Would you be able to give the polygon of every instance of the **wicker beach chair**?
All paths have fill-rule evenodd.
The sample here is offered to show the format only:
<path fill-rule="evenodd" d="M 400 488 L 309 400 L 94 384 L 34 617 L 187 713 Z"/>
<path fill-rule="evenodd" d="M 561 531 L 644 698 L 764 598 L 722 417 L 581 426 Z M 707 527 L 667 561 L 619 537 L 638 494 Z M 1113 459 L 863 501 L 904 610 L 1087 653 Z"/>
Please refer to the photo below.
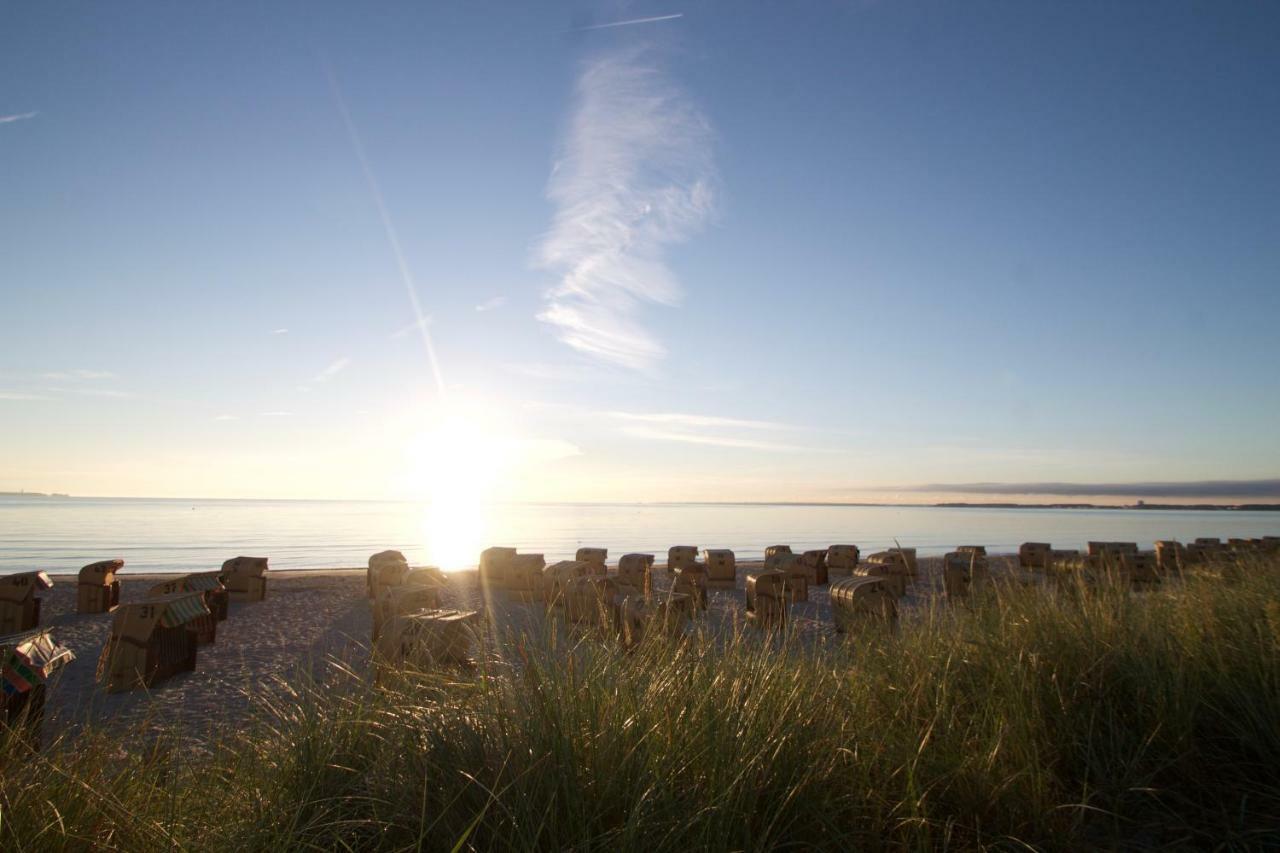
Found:
<path fill-rule="evenodd" d="M 566 621 L 602 627 L 607 627 L 615 622 L 615 607 L 619 598 L 619 590 L 615 579 L 590 573 L 586 575 L 571 578 L 564 584 L 564 607 Z"/>
<path fill-rule="evenodd" d="M 148 599 L 184 593 L 197 593 L 202 596 L 209 613 L 191 620 L 189 627 L 196 635 L 197 643 L 203 645 L 216 641 L 217 623 L 226 619 L 229 608 L 229 594 L 221 581 L 220 572 L 203 572 L 188 574 L 176 579 L 154 585 L 148 592 Z"/>
<path fill-rule="evenodd" d="M 1020 545 L 1018 553 L 1020 567 L 1042 570 L 1046 569 L 1048 560 L 1052 547 L 1050 543 L 1032 542 L 1025 542 Z"/>
<path fill-rule="evenodd" d="M 827 549 L 816 549 L 803 551 L 800 557 L 800 561 L 807 569 L 811 570 L 811 585 L 824 585 L 828 583 Z"/>
<path fill-rule="evenodd" d="M 776 630 L 785 628 L 788 618 L 791 581 L 787 573 L 779 570 L 766 569 L 758 572 L 748 574 L 746 581 L 746 615 L 748 624 L 766 630 Z"/>
<path fill-rule="evenodd" d="M 480 617 L 478 612 L 447 609 L 429 609 L 395 615 L 384 625 L 375 647 L 376 672 L 379 677 L 388 669 L 401 669 L 407 667 L 426 668 L 441 664 L 458 664 L 467 662 L 477 641 Z"/>
<path fill-rule="evenodd" d="M 195 670 L 198 641 L 190 623 L 210 614 L 201 593 L 192 592 L 150 598 L 140 602 L 120 605 L 115 611 L 110 636 L 102 651 L 98 665 L 98 679 L 104 683 L 109 693 L 143 687 L 149 688 L 178 673 Z"/>
<path fill-rule="evenodd" d="M 110 559 L 96 562 L 86 565 L 79 571 L 77 587 L 77 612 L 82 614 L 105 613 L 112 611 L 119 603 L 121 585 L 116 575 L 124 566 L 123 559 Z"/>
<path fill-rule="evenodd" d="M 517 554 L 517 548 L 495 546 L 487 548 L 481 553 L 478 568 L 479 581 L 483 587 L 500 588 L 506 588 L 510 586 L 512 577 L 512 564 Z"/>
<path fill-rule="evenodd" d="M 576 549 L 575 561 L 588 563 L 590 574 L 604 576 L 608 575 L 607 564 L 608 549 L 604 548 L 583 547 Z"/>
<path fill-rule="evenodd" d="M 651 587 L 651 574 L 655 559 L 654 554 L 630 553 L 622 556 L 618 562 L 616 579 L 620 586 L 632 593 L 639 593 L 648 594 Z"/>
<path fill-rule="evenodd" d="M 37 629 L 0 638 L 0 696 L 4 701 L 4 710 L 0 718 L 0 724 L 16 732 L 31 750 L 40 751 L 45 702 L 48 683 L 55 673 L 75 658 L 71 650 L 56 643 L 48 629 Z"/>
<path fill-rule="evenodd" d="M 231 601 L 240 602 L 255 602 L 264 600 L 266 592 L 268 567 L 268 558 L 239 556 L 225 561 L 222 567 L 223 582 L 227 589 Z"/>
<path fill-rule="evenodd" d="M 786 555 L 793 555 L 790 545 L 772 545 L 766 547 L 764 553 L 764 567 L 767 569 L 775 569 L 780 558 Z"/>
<path fill-rule="evenodd" d="M 690 566 L 686 565 L 676 570 L 672 587 L 673 593 L 689 595 L 692 611 L 705 611 L 708 606 L 708 574 L 705 567 L 699 564 Z"/>
<path fill-rule="evenodd" d="M 564 605 L 567 587 L 570 582 L 576 578 L 587 577 L 590 573 L 590 567 L 587 563 L 579 561 L 560 561 L 545 567 L 542 574 L 542 591 L 544 602 L 549 606 Z"/>
<path fill-rule="evenodd" d="M 399 585 L 411 569 L 403 553 L 396 550 L 384 550 L 370 556 L 367 562 L 366 589 L 369 599 L 377 601 L 386 588 Z"/>
<path fill-rule="evenodd" d="M 10 635 L 34 630 L 40 625 L 42 599 L 35 593 L 50 589 L 54 583 L 45 571 L 27 571 L 0 576 L 0 635 Z"/>
<path fill-rule="evenodd" d="M 656 633 L 671 637 L 680 636 L 689 620 L 691 607 L 685 595 L 668 593 L 650 598 L 640 595 L 626 595 L 618 605 L 618 632 L 625 646 L 631 648 L 640 643 L 645 637 Z"/>
<path fill-rule="evenodd" d="M 703 563 L 705 567 L 708 583 L 715 584 L 732 585 L 736 584 L 736 559 L 735 554 L 732 550 L 724 549 L 708 549 L 703 551 Z"/>
<path fill-rule="evenodd" d="M 831 612 L 836 631 L 844 633 L 870 623 L 882 623 L 892 629 L 896 625 L 898 616 L 897 596 L 890 587 L 889 579 L 885 577 L 850 577 L 832 582 L 830 589 Z"/>
<path fill-rule="evenodd" d="M 852 574 L 860 559 L 860 551 L 857 545 L 842 544 L 844 545 L 831 545 L 827 550 L 826 561 L 829 575 L 837 575 L 846 576 Z"/>
<path fill-rule="evenodd" d="M 949 599 L 960 599 L 967 598 L 973 588 L 988 585 L 991 576 L 986 555 L 973 550 L 957 550 L 943 555 L 943 576 L 945 593 Z"/>
<path fill-rule="evenodd" d="M 669 574 L 686 565 L 696 565 L 699 551 L 698 546 L 682 545 L 669 547 L 666 568 Z"/>

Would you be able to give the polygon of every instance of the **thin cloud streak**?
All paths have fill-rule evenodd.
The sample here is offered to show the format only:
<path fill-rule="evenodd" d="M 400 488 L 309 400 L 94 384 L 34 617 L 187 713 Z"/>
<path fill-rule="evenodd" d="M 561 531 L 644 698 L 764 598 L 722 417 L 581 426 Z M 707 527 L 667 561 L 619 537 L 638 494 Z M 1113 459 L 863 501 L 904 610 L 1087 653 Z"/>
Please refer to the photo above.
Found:
<path fill-rule="evenodd" d="M 0 117 L 0 124 L 4 124 L 22 121 L 31 119 L 37 116 L 38 112 L 33 111 L 31 112 L 1 116 Z"/>
<path fill-rule="evenodd" d="M 537 251 L 536 265 L 559 274 L 560 282 L 546 294 L 546 306 L 537 318 L 552 326 L 562 343 L 604 361 L 639 370 L 650 368 L 665 355 L 665 347 L 633 317 L 641 304 L 678 305 L 682 295 L 680 285 L 664 258 L 666 247 L 686 240 L 704 225 L 713 212 L 711 129 L 706 119 L 680 88 L 651 59 L 648 50 L 632 49 L 598 55 L 584 64 L 577 84 L 573 113 L 546 191 L 556 210 L 551 228 Z"/>
<path fill-rule="evenodd" d="M 49 400 L 49 397 L 42 395 L 23 392 L 0 391 L 0 400 L 7 401 L 38 401 Z"/>
<path fill-rule="evenodd" d="M 272 330 L 270 334 L 275 335 L 281 335 L 290 333 L 288 328 L 278 328 L 273 330 Z"/>
<path fill-rule="evenodd" d="M 475 306 L 476 312 L 485 312 L 494 310 L 505 306 L 508 298 L 500 295 L 487 300 Z"/>
<path fill-rule="evenodd" d="M 776 430 L 796 429 L 792 426 L 775 422 L 739 419 L 678 413 L 633 413 L 617 411 L 612 411 L 605 414 L 611 418 L 648 423 L 694 427 L 704 427 L 715 428 L 719 427 Z"/>
<path fill-rule="evenodd" d="M 622 429 L 623 434 L 634 438 L 724 447 L 728 448 L 783 452 L 796 452 L 808 449 L 800 446 L 737 437 L 675 432 L 643 426 L 629 426 Z"/>
<path fill-rule="evenodd" d="M 44 379 L 59 381 L 95 380 L 115 378 L 115 374 L 108 371 L 81 369 L 54 371 L 41 374 Z"/>
<path fill-rule="evenodd" d="M 326 382 L 348 367 L 352 361 L 349 357 L 341 357 L 334 361 L 312 378 L 311 383 L 317 384 Z"/>
<path fill-rule="evenodd" d="M 677 19 L 684 17 L 684 13 L 677 13 L 666 15 L 632 19 L 614 22 L 579 27 L 572 30 L 575 32 L 582 32 L 596 30 L 667 21 Z"/>

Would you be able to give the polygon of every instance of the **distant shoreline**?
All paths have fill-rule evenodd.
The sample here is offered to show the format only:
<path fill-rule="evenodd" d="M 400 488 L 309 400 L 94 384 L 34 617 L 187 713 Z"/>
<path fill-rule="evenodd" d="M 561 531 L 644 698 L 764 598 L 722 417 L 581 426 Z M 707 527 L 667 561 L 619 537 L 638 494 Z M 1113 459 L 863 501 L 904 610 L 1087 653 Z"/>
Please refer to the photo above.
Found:
<path fill-rule="evenodd" d="M 967 502 L 897 503 L 838 501 L 495 501 L 493 505 L 534 506 L 730 506 L 753 507 L 855 507 L 1009 509 L 1199 511 L 1280 512 L 1280 503 L 1191 504 L 1148 503 L 1144 501 L 1134 504 L 1099 504 L 1076 502 L 1030 503 L 1006 502 Z M 410 499 L 280 498 L 253 497 L 249 498 L 161 497 L 72 495 L 57 493 L 0 491 L 0 498 L 25 498 L 59 500 L 102 500 L 188 502 L 226 502 L 367 503 L 414 504 L 422 501 Z"/>

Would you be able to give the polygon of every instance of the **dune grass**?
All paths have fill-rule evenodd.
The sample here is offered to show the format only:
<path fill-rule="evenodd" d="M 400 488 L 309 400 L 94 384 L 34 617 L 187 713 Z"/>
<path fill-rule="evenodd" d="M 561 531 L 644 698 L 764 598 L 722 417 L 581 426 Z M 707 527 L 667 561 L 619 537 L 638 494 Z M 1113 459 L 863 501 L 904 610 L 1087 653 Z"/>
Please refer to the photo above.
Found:
<path fill-rule="evenodd" d="M 175 736 L 140 740 L 89 732 L 23 759 L 6 743 L 0 771 L 0 849 L 628 850 L 914 849 L 1261 848 L 1280 845 L 1280 563 L 1258 562 L 1233 583 L 1189 577 L 1140 594 L 1109 584 L 1041 589 L 1007 585 L 971 607 L 935 606 L 910 615 L 893 636 L 876 629 L 817 645 L 744 633 L 728 638 L 652 639 L 630 654 L 597 638 L 524 637 L 474 670 L 403 673 L 374 687 L 362 674 L 335 667 L 331 677 L 261 701 L 254 724 L 197 747 Z"/>

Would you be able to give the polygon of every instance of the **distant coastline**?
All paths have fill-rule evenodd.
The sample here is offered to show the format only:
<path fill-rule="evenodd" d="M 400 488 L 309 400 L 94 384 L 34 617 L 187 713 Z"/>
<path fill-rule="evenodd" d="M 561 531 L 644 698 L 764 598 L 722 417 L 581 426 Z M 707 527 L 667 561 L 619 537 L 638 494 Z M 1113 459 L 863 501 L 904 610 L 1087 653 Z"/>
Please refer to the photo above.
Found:
<path fill-rule="evenodd" d="M 972 503 L 968 502 L 949 502 L 932 504 L 932 506 L 943 508 L 1027 509 L 1046 509 L 1133 510 L 1230 511 L 1280 511 L 1280 504 L 1153 504 L 1140 501 L 1135 504 L 1120 505 L 1080 503 L 1042 503 L 1032 504 L 993 502 Z"/>
<path fill-rule="evenodd" d="M 59 499 L 71 497 L 66 493 L 49 493 L 22 491 L 0 491 L 0 497 L 48 498 Z"/>

